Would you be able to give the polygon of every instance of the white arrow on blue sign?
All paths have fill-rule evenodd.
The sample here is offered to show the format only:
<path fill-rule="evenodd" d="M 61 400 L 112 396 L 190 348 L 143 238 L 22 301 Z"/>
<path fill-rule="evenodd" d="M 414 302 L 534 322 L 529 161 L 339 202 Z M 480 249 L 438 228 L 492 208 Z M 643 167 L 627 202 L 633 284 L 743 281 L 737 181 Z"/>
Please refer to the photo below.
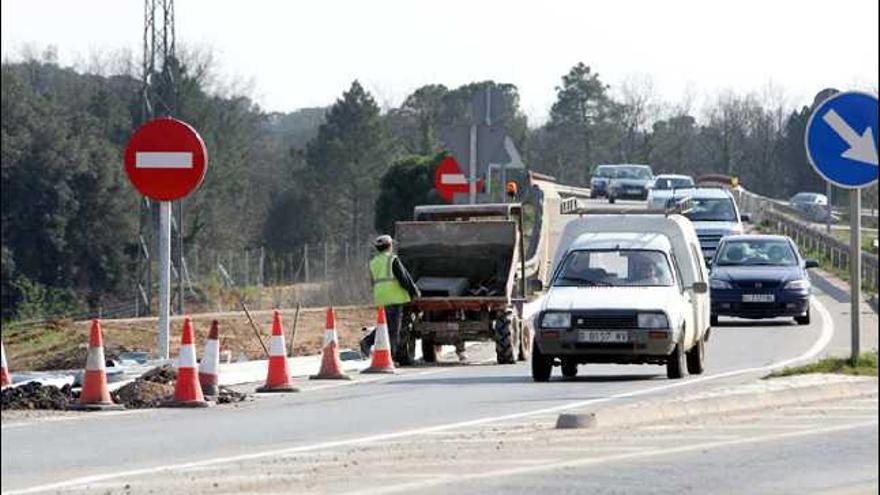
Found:
<path fill-rule="evenodd" d="M 805 142 L 808 159 L 816 171 L 827 180 L 841 187 L 851 189 L 864 187 L 878 181 L 878 147 L 877 143 L 878 121 L 878 100 L 876 96 L 860 92 L 843 92 L 826 99 L 814 110 L 808 121 L 805 136 Z"/>

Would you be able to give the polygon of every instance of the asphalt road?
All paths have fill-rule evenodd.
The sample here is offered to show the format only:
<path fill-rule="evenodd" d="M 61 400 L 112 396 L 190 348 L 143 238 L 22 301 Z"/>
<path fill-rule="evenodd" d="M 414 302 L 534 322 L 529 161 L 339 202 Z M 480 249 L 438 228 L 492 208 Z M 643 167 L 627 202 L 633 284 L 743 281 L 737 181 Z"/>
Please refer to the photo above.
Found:
<path fill-rule="evenodd" d="M 766 373 L 768 367 L 820 354 L 834 338 L 834 320 L 821 302 L 811 325 L 802 328 L 787 321 L 754 322 L 730 320 L 714 330 L 707 346 L 707 370 L 704 375 L 676 381 L 666 379 L 663 366 L 582 365 L 578 379 L 566 381 L 556 378 L 549 384 L 532 383 L 528 363 L 504 366 L 480 363 L 495 360 L 492 345 L 479 346 L 471 351 L 472 364 L 410 368 L 388 377 L 359 377 L 353 382 L 335 383 L 299 381 L 304 390 L 300 394 L 262 395 L 237 407 L 226 406 L 197 410 L 162 409 L 91 415 L 2 425 L 2 490 L 19 493 L 64 488 L 84 489 L 104 483 L 152 477 L 156 473 L 203 466 L 234 466 L 240 461 L 268 459 L 280 452 L 307 452 L 347 450 L 389 439 L 412 439 L 506 419 L 526 419 L 592 403 L 623 400 L 747 381 Z"/>

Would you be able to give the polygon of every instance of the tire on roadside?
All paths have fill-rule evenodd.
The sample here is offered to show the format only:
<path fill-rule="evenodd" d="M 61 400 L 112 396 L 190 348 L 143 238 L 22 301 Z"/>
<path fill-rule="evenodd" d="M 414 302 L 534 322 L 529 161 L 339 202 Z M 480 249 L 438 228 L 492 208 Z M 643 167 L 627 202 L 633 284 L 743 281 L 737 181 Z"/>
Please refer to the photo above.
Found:
<path fill-rule="evenodd" d="M 394 357 L 398 364 L 405 366 L 409 366 L 414 364 L 415 360 L 416 338 L 413 329 L 413 316 L 405 312 L 401 319 L 397 347 L 394 351 Z"/>
<path fill-rule="evenodd" d="M 552 374 L 552 370 L 553 366 L 552 359 L 542 354 L 536 342 L 532 342 L 531 365 L 531 373 L 534 382 L 548 382 Z"/>
<path fill-rule="evenodd" d="M 421 347 L 423 359 L 425 363 L 437 363 L 437 347 L 434 343 L 433 338 L 429 337 L 423 337 L 421 340 Z"/>
<path fill-rule="evenodd" d="M 561 364 L 561 368 L 562 374 L 565 378 L 576 378 L 578 371 L 578 362 L 572 359 L 563 359 Z"/>
<path fill-rule="evenodd" d="M 668 357 L 666 364 L 667 376 L 670 379 L 680 379 L 685 376 L 686 364 L 686 356 L 681 342 L 677 342 L 673 350 Z"/>
<path fill-rule="evenodd" d="M 704 373 L 705 349 L 705 341 L 702 337 L 690 350 L 686 352 L 686 357 L 687 373 L 694 375 L 698 375 Z"/>
<path fill-rule="evenodd" d="M 516 364 L 517 336 L 517 318 L 509 312 L 497 319 L 495 332 L 496 342 L 496 356 L 498 364 Z"/>
<path fill-rule="evenodd" d="M 798 316 L 794 318 L 795 322 L 799 325 L 803 326 L 805 325 L 809 325 L 811 321 L 811 311 L 809 307 L 808 308 L 806 314 L 802 316 Z"/>

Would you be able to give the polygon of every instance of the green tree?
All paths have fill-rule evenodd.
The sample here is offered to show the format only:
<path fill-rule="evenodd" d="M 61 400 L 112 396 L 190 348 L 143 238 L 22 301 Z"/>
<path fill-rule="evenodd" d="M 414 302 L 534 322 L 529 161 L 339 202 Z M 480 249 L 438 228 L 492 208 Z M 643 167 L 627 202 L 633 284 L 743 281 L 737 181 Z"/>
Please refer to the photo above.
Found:
<path fill-rule="evenodd" d="M 562 84 L 556 88 L 557 98 L 551 109 L 549 121 L 546 126 L 545 145 L 543 149 L 545 170 L 555 175 L 561 180 L 576 183 L 584 183 L 589 166 L 610 156 L 609 148 L 613 149 L 612 139 L 614 135 L 610 119 L 613 108 L 612 101 L 608 94 L 608 86 L 601 82 L 598 74 L 591 71 L 590 67 L 578 62 L 562 79 Z"/>
<path fill-rule="evenodd" d="M 412 219 L 412 214 L 415 206 L 426 204 L 442 204 L 443 200 L 439 196 L 434 187 L 434 175 L 437 165 L 446 154 L 441 153 L 434 156 L 411 156 L 398 160 L 386 171 L 381 180 L 379 196 L 376 201 L 376 212 L 374 225 L 376 232 L 394 235 L 394 222 Z"/>
<path fill-rule="evenodd" d="M 324 239 L 346 239 L 353 243 L 363 242 L 363 238 L 371 231 L 374 216 L 373 209 L 378 191 L 379 179 L 390 164 L 392 156 L 392 142 L 384 121 L 380 117 L 379 109 L 373 97 L 367 93 L 357 80 L 330 109 L 315 138 L 307 146 L 306 154 L 308 187 L 311 193 L 321 201 L 320 225 Z"/>

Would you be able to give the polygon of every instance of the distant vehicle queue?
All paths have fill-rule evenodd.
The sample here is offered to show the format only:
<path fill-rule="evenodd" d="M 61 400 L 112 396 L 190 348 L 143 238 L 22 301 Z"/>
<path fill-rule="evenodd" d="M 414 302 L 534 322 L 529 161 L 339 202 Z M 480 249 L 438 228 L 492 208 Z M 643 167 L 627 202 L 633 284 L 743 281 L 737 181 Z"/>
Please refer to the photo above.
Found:
<path fill-rule="evenodd" d="M 560 213 L 581 216 L 566 223 L 554 258 L 548 288 L 537 282 L 533 288 L 547 292 L 536 317 L 532 352 L 532 377 L 537 382 L 549 381 L 554 366 L 560 366 L 563 377 L 576 377 L 580 363 L 665 364 L 668 378 L 703 373 L 706 342 L 722 316 L 752 319 L 790 317 L 800 326 L 811 322 L 810 301 L 812 286 L 808 270 L 819 265 L 815 260 L 804 259 L 791 239 L 785 236 L 746 234 L 743 224 L 750 221 L 749 215 L 740 213 L 730 189 L 739 184 L 712 177 L 695 181 L 691 176 L 670 174 L 654 176 L 649 165 L 598 165 L 591 179 L 591 198 L 606 197 L 611 204 L 618 198 L 630 197 L 648 200 L 645 208 L 588 208 L 573 198 L 563 201 Z"/>

